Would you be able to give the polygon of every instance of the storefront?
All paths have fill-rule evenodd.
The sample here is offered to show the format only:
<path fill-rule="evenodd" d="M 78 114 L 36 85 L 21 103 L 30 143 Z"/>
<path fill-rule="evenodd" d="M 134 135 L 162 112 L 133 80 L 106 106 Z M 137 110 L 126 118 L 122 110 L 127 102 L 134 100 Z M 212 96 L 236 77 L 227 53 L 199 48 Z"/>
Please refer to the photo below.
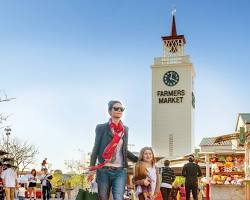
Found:
<path fill-rule="evenodd" d="M 245 152 L 241 151 L 235 151 L 233 152 L 223 152 L 215 154 L 210 154 L 210 158 L 209 160 L 211 168 L 210 190 L 210 194 L 211 200 L 223 200 L 221 199 L 233 200 L 237 199 L 238 200 L 245 199 L 245 187 L 244 183 L 245 175 L 244 166 L 245 156 Z"/>

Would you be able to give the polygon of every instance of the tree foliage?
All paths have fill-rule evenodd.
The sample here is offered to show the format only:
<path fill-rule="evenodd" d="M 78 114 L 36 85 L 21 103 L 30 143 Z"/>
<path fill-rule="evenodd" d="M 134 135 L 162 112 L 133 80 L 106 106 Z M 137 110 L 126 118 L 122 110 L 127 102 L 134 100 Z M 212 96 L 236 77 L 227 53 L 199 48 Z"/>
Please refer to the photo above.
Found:
<path fill-rule="evenodd" d="M 64 182 L 64 178 L 62 172 L 59 170 L 55 170 L 53 174 L 52 175 L 53 177 L 51 181 L 52 186 L 56 188 L 61 187 Z"/>
<path fill-rule="evenodd" d="M 79 160 L 75 160 L 73 159 L 71 160 L 66 160 L 64 163 L 67 168 L 68 170 L 69 168 L 70 173 L 82 174 L 80 173 L 82 173 L 84 168 L 84 164 L 83 161 Z"/>
<path fill-rule="evenodd" d="M 19 171 L 23 171 L 29 167 L 29 165 L 34 164 L 35 160 L 35 157 L 38 153 L 38 149 L 33 145 L 28 143 L 27 141 L 23 142 L 19 141 L 17 138 L 9 137 L 3 135 L 1 139 L 0 148 L 2 148 L 0 149 L 9 153 L 4 157 L 11 158 L 12 158 L 14 162 L 14 165 L 17 166 L 17 167 Z"/>
<path fill-rule="evenodd" d="M 52 185 L 54 188 L 58 188 L 64 184 L 65 188 L 70 189 L 77 187 L 80 188 L 89 188 L 90 186 L 88 181 L 86 175 L 82 174 L 69 174 L 71 175 L 64 174 L 59 170 L 55 170 L 52 175 L 53 177 L 53 179 L 51 181 Z"/>
<path fill-rule="evenodd" d="M 72 175 L 68 181 L 70 182 L 72 187 L 77 187 L 77 186 L 81 188 L 89 188 L 89 184 L 87 180 L 87 177 L 85 175 L 81 174 L 82 175 L 76 174 L 74 175 Z"/>

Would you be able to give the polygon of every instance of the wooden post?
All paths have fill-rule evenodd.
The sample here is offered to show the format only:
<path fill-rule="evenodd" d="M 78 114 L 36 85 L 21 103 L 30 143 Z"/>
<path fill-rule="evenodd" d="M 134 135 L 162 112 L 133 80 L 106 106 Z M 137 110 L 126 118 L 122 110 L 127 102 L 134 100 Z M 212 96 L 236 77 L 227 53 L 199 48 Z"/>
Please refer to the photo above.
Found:
<path fill-rule="evenodd" d="M 250 198 L 250 146 L 249 137 L 248 140 L 245 146 L 245 179 L 246 187 L 245 185 L 246 189 L 246 200 L 249 200 Z"/>
<path fill-rule="evenodd" d="M 206 184 L 206 200 L 210 200 L 210 188 L 209 184 Z"/>
<path fill-rule="evenodd" d="M 208 181 L 210 177 L 210 169 L 209 165 L 210 163 L 209 158 L 209 154 L 205 154 L 206 169 L 206 180 Z M 206 200 L 209 200 L 210 198 L 210 190 L 209 183 L 207 183 L 206 186 Z"/>
<path fill-rule="evenodd" d="M 246 189 L 246 200 L 249 200 L 250 194 L 250 181 L 248 180 L 245 181 L 246 185 L 245 187 Z"/>

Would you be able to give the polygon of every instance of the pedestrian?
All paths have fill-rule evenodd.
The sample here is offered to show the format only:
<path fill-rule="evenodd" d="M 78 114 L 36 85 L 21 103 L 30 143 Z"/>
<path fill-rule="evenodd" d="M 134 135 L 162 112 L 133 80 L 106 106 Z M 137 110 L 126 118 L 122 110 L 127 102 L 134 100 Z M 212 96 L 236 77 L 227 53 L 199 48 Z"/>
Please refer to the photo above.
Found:
<path fill-rule="evenodd" d="M 26 189 L 25 188 L 24 183 L 21 183 L 19 187 L 18 188 L 18 199 L 21 200 L 25 200 L 25 193 Z"/>
<path fill-rule="evenodd" d="M 36 186 L 37 182 L 36 171 L 35 169 L 32 169 L 30 174 L 28 176 L 28 188 L 29 196 L 30 200 L 31 200 L 33 195 L 34 199 L 36 199 Z"/>
<path fill-rule="evenodd" d="M 96 181 L 94 179 L 91 183 L 91 192 L 96 193 L 98 192 L 98 186 Z"/>
<path fill-rule="evenodd" d="M 3 166 L 1 161 L 0 163 L 0 200 L 4 200 L 5 195 L 4 192 L 4 188 L 3 181 L 1 177 L 1 174 L 3 170 Z"/>
<path fill-rule="evenodd" d="M 152 200 L 156 198 L 159 194 L 160 190 L 160 184 L 159 171 L 157 167 L 155 165 L 155 159 L 153 151 L 151 147 L 146 147 L 142 148 L 139 155 L 139 159 L 135 167 L 135 173 L 134 182 L 136 189 L 136 195 L 138 196 L 139 200 Z M 140 170 L 144 168 L 139 166 L 143 164 L 147 171 L 147 176 L 144 178 L 140 179 Z M 149 193 L 153 195 L 145 196 L 143 187 L 144 188 L 148 187 L 150 186 L 151 193 Z"/>
<path fill-rule="evenodd" d="M 164 163 L 164 167 L 160 169 L 162 170 L 161 171 L 162 181 L 160 189 L 162 194 L 163 200 L 169 200 L 170 195 L 172 187 L 172 183 L 173 183 L 175 179 L 175 175 L 173 169 L 169 168 L 170 162 L 169 160 L 165 160 Z"/>
<path fill-rule="evenodd" d="M 198 177 L 201 177 L 202 173 L 201 174 L 201 170 L 198 164 L 194 163 L 194 156 L 192 155 L 190 155 L 188 159 L 189 161 L 189 162 L 185 164 L 182 170 L 182 174 L 185 178 L 185 184 L 186 196 L 186 200 L 190 200 L 190 192 L 192 192 L 192 195 L 194 200 L 198 200 L 198 193 L 197 195 L 198 189 Z"/>
<path fill-rule="evenodd" d="M 63 182 L 61 186 L 60 185 L 61 196 L 62 200 L 66 199 L 65 198 L 65 186 Z"/>
<path fill-rule="evenodd" d="M 175 186 L 173 186 L 171 190 L 170 197 L 171 200 L 177 200 L 178 193 L 179 189 L 179 187 Z"/>
<path fill-rule="evenodd" d="M 45 157 L 41 164 L 41 171 L 46 168 L 47 161 L 47 157 L 46 159 Z"/>
<path fill-rule="evenodd" d="M 43 169 L 43 173 L 40 178 L 42 187 L 42 192 L 43 200 L 47 200 L 45 199 L 49 200 L 50 198 L 50 192 L 52 188 L 52 186 L 50 182 L 51 178 L 52 180 L 52 174 L 51 176 L 48 172 L 48 170 L 49 169 L 45 168 Z"/>
<path fill-rule="evenodd" d="M 95 131 L 96 133 L 94 145 L 91 156 L 90 167 L 91 171 L 97 170 L 96 173 L 96 181 L 98 185 L 98 195 L 100 200 L 109 200 L 110 191 L 112 191 L 113 200 L 122 200 L 125 192 L 125 185 L 127 176 L 126 173 L 126 168 L 128 167 L 128 163 L 127 158 L 135 162 L 137 161 L 137 157 L 127 150 L 128 146 L 128 127 L 125 126 L 121 120 L 123 113 L 125 109 L 120 101 L 113 100 L 108 103 L 108 111 L 110 118 L 107 123 L 97 125 Z M 92 181 L 94 176 L 90 172 L 89 180 Z M 97 159 L 98 161 L 99 165 L 95 165 Z"/>
<path fill-rule="evenodd" d="M 185 188 L 183 184 L 181 184 L 180 188 L 179 186 L 180 200 L 186 200 L 186 193 Z"/>
<path fill-rule="evenodd" d="M 6 169 L 1 173 L 1 177 L 3 180 L 5 190 L 6 200 L 14 200 L 15 189 L 17 185 L 17 174 L 14 170 L 13 168 L 12 170 L 11 164 L 8 163 L 6 166 Z"/>
<path fill-rule="evenodd" d="M 73 189 L 73 188 L 71 184 L 70 180 L 67 180 L 65 183 L 65 190 L 67 195 L 67 199 L 70 200 L 71 200 L 71 193 Z"/>

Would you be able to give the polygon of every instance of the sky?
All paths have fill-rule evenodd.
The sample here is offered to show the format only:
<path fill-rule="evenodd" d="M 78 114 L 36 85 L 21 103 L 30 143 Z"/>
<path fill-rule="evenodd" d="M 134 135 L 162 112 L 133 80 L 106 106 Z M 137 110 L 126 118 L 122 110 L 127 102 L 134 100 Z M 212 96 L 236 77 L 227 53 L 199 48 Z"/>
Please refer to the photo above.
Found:
<path fill-rule="evenodd" d="M 112 99 L 120 99 L 126 108 L 123 119 L 124 123 L 129 126 L 129 136 L 130 150 L 137 151 L 142 147 L 151 145 L 151 66 L 155 57 L 163 56 L 161 36 L 169 35 L 171 26 L 171 10 L 176 7 L 176 18 L 177 34 L 185 34 L 186 42 L 185 51 L 189 56 L 196 70 L 195 87 L 196 100 L 195 121 L 195 143 L 197 147 L 203 137 L 210 137 L 230 133 L 235 130 L 237 115 L 242 112 L 250 113 L 249 99 L 250 51 L 250 29 L 249 25 L 250 17 L 250 1 L 246 0 L 231 1 L 223 0 L 198 1 L 172 0 L 70 0 L 25 0 L 21 1 L 12 0 L 0 2 L 0 97 L 5 93 L 17 99 L 6 103 L 0 103 L 0 113 L 11 114 L 7 121 L 4 125 L 10 125 L 12 130 L 11 137 L 17 137 L 38 147 L 37 168 L 45 156 L 54 169 L 63 169 L 65 160 L 77 159 L 81 154 L 90 152 L 93 146 L 96 124 L 106 122 L 109 117 L 107 111 L 107 102 Z M 0 133 L 5 134 L 1 128 Z"/>

